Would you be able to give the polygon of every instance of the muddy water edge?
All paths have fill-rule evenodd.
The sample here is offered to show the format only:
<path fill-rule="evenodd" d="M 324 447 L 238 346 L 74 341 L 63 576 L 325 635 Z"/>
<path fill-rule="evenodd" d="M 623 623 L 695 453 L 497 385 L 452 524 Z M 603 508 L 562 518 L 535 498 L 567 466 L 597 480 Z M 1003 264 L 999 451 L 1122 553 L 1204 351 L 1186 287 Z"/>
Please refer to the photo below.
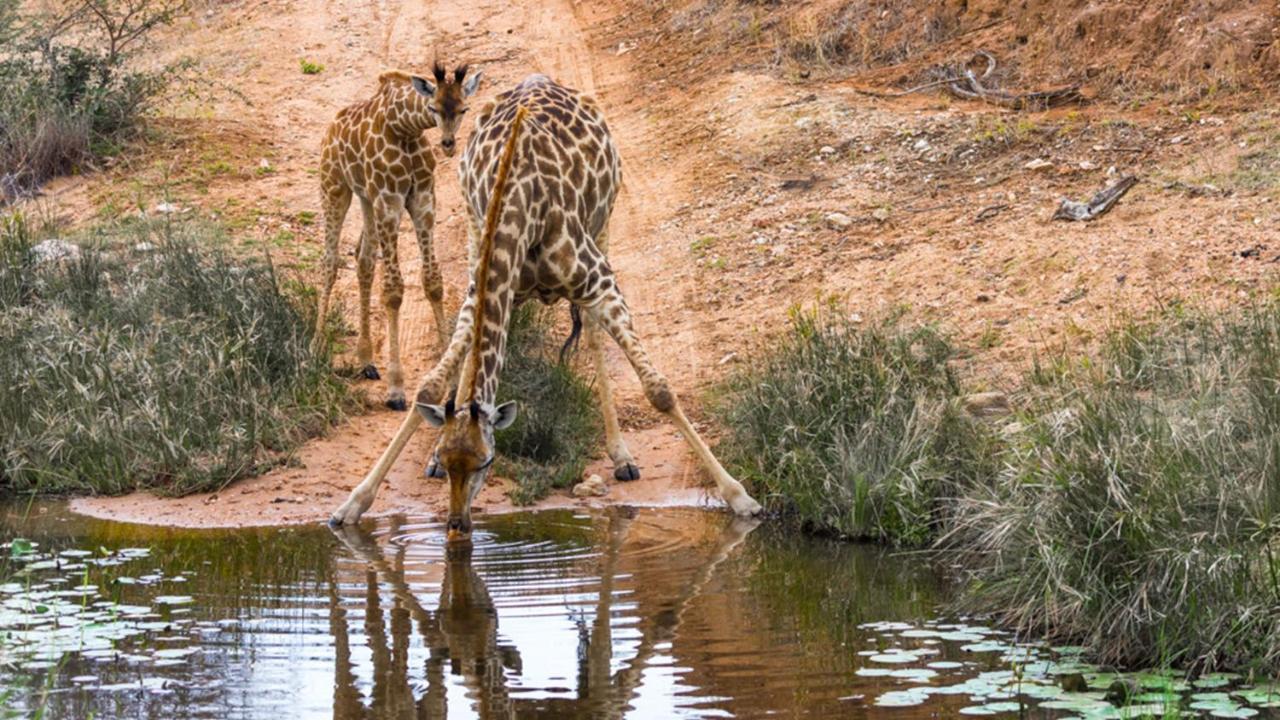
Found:
<path fill-rule="evenodd" d="M 1115 677 L 1077 662 L 1074 649 L 1022 646 L 973 619 L 938 617 L 948 587 L 921 558 L 870 546 L 824 541 L 702 510 L 616 508 L 590 513 L 562 510 L 490 516 L 479 525 L 470 551 L 445 549 L 439 524 L 401 515 L 339 532 L 320 526 L 212 531 L 175 530 L 84 519 L 52 502 L 8 508 L 0 524 L 6 568 L 0 598 L 0 715 L 53 718 L 528 717 L 943 717 L 963 714 L 1045 717 L 1136 717 L 1104 699 Z M 1205 688 L 1159 674 L 1135 677 L 1131 708 L 1183 707 L 1217 698 L 1216 710 L 1250 711 L 1234 677 Z M 1090 687 L 1067 692 L 1062 678 L 1078 673 Z M 1266 718 L 1266 697 L 1254 697 Z"/>

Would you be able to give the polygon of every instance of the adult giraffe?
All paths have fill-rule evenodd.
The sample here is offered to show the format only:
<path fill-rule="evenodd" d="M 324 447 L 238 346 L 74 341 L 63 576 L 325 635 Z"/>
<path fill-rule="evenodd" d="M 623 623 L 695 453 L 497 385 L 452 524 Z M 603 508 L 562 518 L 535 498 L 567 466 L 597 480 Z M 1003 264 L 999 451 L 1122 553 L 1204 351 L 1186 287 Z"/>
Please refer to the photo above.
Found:
<path fill-rule="evenodd" d="M 422 288 L 431 304 L 442 348 L 449 342 L 443 305 L 443 283 L 432 251 L 435 210 L 434 176 L 435 158 L 422 133 L 429 128 L 440 127 L 442 151 L 452 157 L 456 146 L 456 131 L 467 108 L 465 99 L 476 92 L 481 74 L 461 65 L 450 76 L 439 62 L 433 64 L 434 81 L 397 71 L 383 73 L 378 79 L 378 90 L 370 99 L 341 109 L 326 133 L 321 152 L 320 179 L 326 234 L 323 287 L 319 309 L 317 338 L 321 336 L 339 266 L 338 250 L 341 230 L 353 196 L 360 198 L 364 225 L 357 248 L 357 272 L 360 295 L 360 319 L 357 355 L 367 379 L 380 378 L 372 359 L 369 320 L 371 290 L 376 250 L 384 260 L 382 296 L 388 325 L 387 406 L 398 411 L 406 408 L 403 374 L 400 361 L 399 314 L 404 288 L 398 262 L 398 231 L 402 213 L 407 210 L 415 229 L 422 258 Z"/>
<path fill-rule="evenodd" d="M 483 108 L 458 168 L 471 222 L 472 281 L 449 347 L 418 389 L 417 412 L 408 416 L 375 466 L 331 518 L 332 525 L 354 523 L 369 506 L 392 463 L 422 420 L 442 430 L 434 465 L 444 470 L 450 483 L 449 539 L 465 539 L 471 530 L 470 507 L 494 461 L 493 433 L 514 421 L 515 403 L 494 406 L 511 313 L 519 303 L 534 297 L 549 303 L 565 298 L 585 314 L 588 339 L 596 361 L 609 451 L 617 476 L 639 476 L 620 434 L 598 333 L 603 328 L 619 344 L 641 380 L 648 401 L 675 424 L 715 482 L 722 497 L 738 515 L 755 515 L 762 508 L 721 465 L 685 416 L 665 377 L 651 364 L 633 328 L 630 315 L 607 259 L 607 226 L 620 182 L 620 162 L 602 113 L 592 100 L 539 75 L 533 75 Z M 438 405 L 460 361 L 464 365 L 455 397 Z"/>

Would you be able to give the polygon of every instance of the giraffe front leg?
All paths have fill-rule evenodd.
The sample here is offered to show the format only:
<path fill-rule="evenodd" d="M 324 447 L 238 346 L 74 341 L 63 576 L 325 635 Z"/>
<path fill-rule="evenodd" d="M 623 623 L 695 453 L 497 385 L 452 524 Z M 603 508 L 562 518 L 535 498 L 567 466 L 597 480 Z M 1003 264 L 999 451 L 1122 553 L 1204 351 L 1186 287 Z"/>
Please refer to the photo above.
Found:
<path fill-rule="evenodd" d="M 404 411 L 406 407 L 403 373 L 401 363 L 399 332 L 399 318 L 403 297 L 404 286 L 398 262 L 398 225 L 403 206 L 399 199 L 384 195 L 375 202 L 375 230 L 383 260 L 383 281 L 381 298 L 386 316 L 387 328 L 387 393 L 386 406 L 397 411 Z"/>
<path fill-rule="evenodd" d="M 387 447 L 374 466 L 361 482 L 353 489 L 348 498 L 330 517 L 329 524 L 333 526 L 353 525 L 370 508 L 381 484 L 406 444 L 423 421 L 422 415 L 418 412 L 409 412 Z M 459 321 L 449 345 L 434 368 L 426 374 L 419 386 L 415 399 L 418 404 L 437 404 L 442 402 L 450 382 L 468 349 L 473 313 L 471 299 L 467 300 L 459 314 Z"/>
<path fill-rule="evenodd" d="M 370 308 L 375 259 L 374 240 L 367 229 L 362 232 L 357 249 L 357 274 L 359 290 L 359 333 L 356 347 L 357 359 L 362 368 L 361 372 L 366 379 L 377 380 L 381 378 L 374 363 L 371 337 Z"/>
<path fill-rule="evenodd" d="M 763 508 L 747 492 L 741 483 L 726 471 L 686 417 L 666 379 L 650 362 L 633 328 L 625 301 L 613 283 L 604 291 L 602 300 L 590 310 L 594 317 L 610 334 L 622 349 L 639 377 L 647 398 L 653 407 L 671 419 L 715 483 L 721 497 L 737 515 L 746 516 L 759 514 Z"/>
<path fill-rule="evenodd" d="M 614 478 L 620 481 L 632 481 L 640 478 L 640 471 L 622 436 L 608 372 L 606 356 L 600 338 L 600 324 L 593 313 L 588 313 L 585 319 L 587 343 L 596 367 L 597 381 L 601 411 L 605 427 L 606 449 L 614 465 Z"/>
<path fill-rule="evenodd" d="M 439 340 L 439 348 L 442 353 L 448 345 L 450 336 L 443 302 L 444 296 L 442 276 L 434 255 L 433 239 L 435 214 L 433 185 L 415 187 L 414 193 L 410 197 L 409 210 L 416 234 L 422 262 L 421 279 L 424 293 L 432 308 Z"/>
<path fill-rule="evenodd" d="M 373 204 L 361 198 L 363 222 L 362 231 L 356 250 L 359 297 L 359 332 L 356 349 L 358 361 L 362 368 L 363 375 L 368 379 L 377 380 L 380 376 L 373 362 L 370 322 L 370 310 L 372 286 L 377 248 L 377 239 Z"/>

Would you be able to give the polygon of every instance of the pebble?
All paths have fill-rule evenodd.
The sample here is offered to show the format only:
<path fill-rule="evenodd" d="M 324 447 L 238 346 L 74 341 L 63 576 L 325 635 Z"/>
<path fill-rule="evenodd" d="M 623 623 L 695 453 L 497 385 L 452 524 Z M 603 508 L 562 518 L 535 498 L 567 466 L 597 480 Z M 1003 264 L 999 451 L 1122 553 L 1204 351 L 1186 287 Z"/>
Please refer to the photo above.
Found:
<path fill-rule="evenodd" d="M 825 217 L 825 222 L 831 227 L 835 229 L 845 229 L 849 227 L 853 224 L 853 219 L 846 214 L 839 212 L 830 212 Z"/>
<path fill-rule="evenodd" d="M 575 485 L 572 491 L 574 497 L 581 497 L 602 496 L 608 493 L 608 487 L 600 476 L 596 474 L 592 474 L 584 481 Z"/>

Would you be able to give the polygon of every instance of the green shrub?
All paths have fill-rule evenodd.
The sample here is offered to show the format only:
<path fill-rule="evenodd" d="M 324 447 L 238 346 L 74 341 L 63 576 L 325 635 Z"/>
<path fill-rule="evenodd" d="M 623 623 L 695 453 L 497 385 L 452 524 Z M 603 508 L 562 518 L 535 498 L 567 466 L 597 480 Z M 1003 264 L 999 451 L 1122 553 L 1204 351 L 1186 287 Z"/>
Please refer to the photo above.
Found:
<path fill-rule="evenodd" d="M 300 61 L 300 68 L 302 73 L 308 75 L 313 75 L 321 73 L 325 68 L 322 64 L 313 62 L 302 58 Z"/>
<path fill-rule="evenodd" d="M 1085 643 L 1104 661 L 1126 664 L 1170 664 L 1193 668 L 1228 667 L 1275 671 L 1280 665 L 1280 596 L 1275 547 L 1280 527 L 1280 304 L 1272 303 L 1221 316 L 1171 313 L 1153 322 L 1130 324 L 1113 332 L 1096 362 L 1063 356 L 1033 372 L 1020 424 L 1003 455 L 1004 470 L 957 500 L 953 527 L 942 544 L 961 557 L 971 576 L 961 608 L 994 613 L 1006 624 L 1051 639 Z"/>
<path fill-rule="evenodd" d="M 546 495 L 550 490 L 569 487 L 579 481 L 599 437 L 601 428 L 596 397 L 590 386 L 574 373 L 570 365 L 558 362 L 549 335 L 552 326 L 551 313 L 528 302 L 516 310 L 509 324 L 506 358 L 498 394 L 498 403 L 514 400 L 518 403 L 517 419 L 511 427 L 497 433 L 495 439 L 500 460 L 499 473 L 518 481 L 510 497 L 518 504 L 529 504 Z"/>
<path fill-rule="evenodd" d="M 905 326 L 898 315 L 888 315 L 866 324 L 855 324 L 833 310 L 817 314 L 795 312 L 790 330 L 727 381 L 717 409 L 730 433 L 721 448 L 734 471 L 754 485 L 758 496 L 771 508 L 792 515 L 810 529 L 855 538 L 872 538 L 916 546 L 930 539 L 939 518 L 941 498 L 954 494 L 956 485 L 981 472 L 985 431 L 956 408 L 960 387 L 948 363 L 955 356 L 951 343 L 931 326 Z"/>
<path fill-rule="evenodd" d="M 140 223 L 101 230 L 86 245 L 59 244 L 77 251 L 61 260 L 49 259 L 49 243 L 33 246 L 20 217 L 9 216 L 0 229 L 0 398 L 0 492 L 119 493 L 144 488 L 172 495 L 211 490 L 281 460 L 302 441 L 325 430 L 349 404 L 348 389 L 333 376 L 329 351 L 311 352 L 314 308 L 284 290 L 269 263 L 237 261 L 211 248 L 218 232 L 205 226 Z"/>
<path fill-rule="evenodd" d="M 0 2 L 0 203 L 24 196 L 50 177 L 75 171 L 91 162 L 94 157 L 112 153 L 138 130 L 141 119 L 162 90 L 177 66 L 145 71 L 132 68 L 134 56 L 156 29 L 168 24 L 186 7 L 185 0 L 73 0 L 67 3 L 31 6 L 21 13 L 15 3 Z"/>

